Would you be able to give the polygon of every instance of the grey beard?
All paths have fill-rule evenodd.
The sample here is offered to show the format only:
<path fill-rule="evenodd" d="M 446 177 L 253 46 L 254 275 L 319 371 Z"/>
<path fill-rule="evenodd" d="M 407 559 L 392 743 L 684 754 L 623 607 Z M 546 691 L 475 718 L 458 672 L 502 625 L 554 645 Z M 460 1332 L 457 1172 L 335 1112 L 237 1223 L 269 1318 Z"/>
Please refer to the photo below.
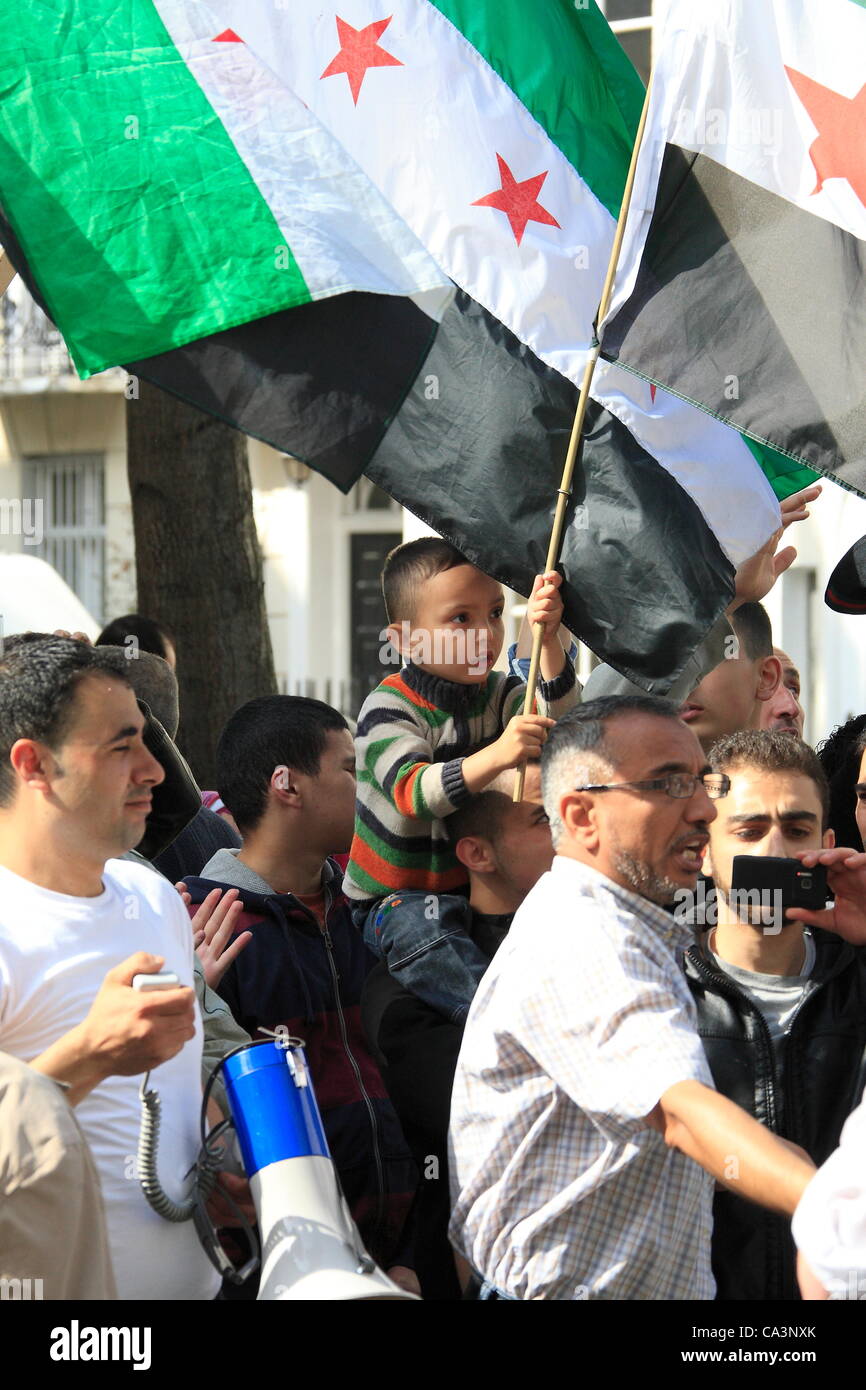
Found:
<path fill-rule="evenodd" d="M 652 866 L 623 850 L 616 850 L 614 862 L 617 871 L 635 892 L 660 906 L 666 906 L 674 901 L 681 885 L 655 872 Z"/>

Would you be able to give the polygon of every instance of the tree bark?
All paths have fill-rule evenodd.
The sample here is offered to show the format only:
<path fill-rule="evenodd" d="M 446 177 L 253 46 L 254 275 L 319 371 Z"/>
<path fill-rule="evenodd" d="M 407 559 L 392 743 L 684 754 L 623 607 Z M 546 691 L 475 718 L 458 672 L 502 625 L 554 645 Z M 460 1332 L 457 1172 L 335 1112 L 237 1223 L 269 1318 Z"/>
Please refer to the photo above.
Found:
<path fill-rule="evenodd" d="M 264 596 L 263 565 L 252 508 L 252 493 L 245 436 L 144 381 L 130 379 L 139 396 L 127 401 L 127 459 L 135 538 L 139 613 L 166 624 L 176 639 L 180 705 L 179 744 L 202 787 L 214 787 L 216 743 L 229 715 L 248 699 L 277 691 Z"/>

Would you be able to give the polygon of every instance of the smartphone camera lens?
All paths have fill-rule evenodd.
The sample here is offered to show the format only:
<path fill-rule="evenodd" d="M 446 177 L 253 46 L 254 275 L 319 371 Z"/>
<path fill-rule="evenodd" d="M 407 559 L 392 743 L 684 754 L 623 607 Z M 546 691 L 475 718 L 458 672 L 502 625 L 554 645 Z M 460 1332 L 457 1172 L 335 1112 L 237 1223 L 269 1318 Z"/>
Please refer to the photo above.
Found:
<path fill-rule="evenodd" d="M 805 892 L 810 892 L 813 887 L 813 883 L 812 874 L 804 872 L 798 875 L 801 889 Z"/>

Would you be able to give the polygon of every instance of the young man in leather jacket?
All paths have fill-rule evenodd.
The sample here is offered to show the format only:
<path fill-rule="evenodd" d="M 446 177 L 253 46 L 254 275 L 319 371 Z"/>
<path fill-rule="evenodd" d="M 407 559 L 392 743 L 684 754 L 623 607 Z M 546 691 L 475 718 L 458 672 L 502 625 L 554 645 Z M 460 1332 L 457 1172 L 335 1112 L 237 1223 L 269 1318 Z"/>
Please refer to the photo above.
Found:
<path fill-rule="evenodd" d="M 846 1118 L 860 1100 L 866 1075 L 866 896 L 862 853 L 834 848 L 833 832 L 827 829 L 829 789 L 820 763 L 810 747 L 787 734 L 747 731 L 719 740 L 709 754 L 712 770 L 726 773 L 732 784 L 711 826 L 706 871 L 713 876 L 716 892 L 697 902 L 701 937 L 685 954 L 685 973 L 697 1006 L 699 1028 L 717 1089 L 779 1135 L 799 1145 L 820 1165 L 836 1147 Z M 712 1258 L 719 1299 L 797 1299 L 796 1254 L 787 1219 L 724 1190 L 715 1196 Z M 821 914 L 793 909 L 764 915 L 756 903 L 737 903 L 730 889 L 734 855 L 801 857 L 807 852 L 825 862 L 836 905 Z"/>

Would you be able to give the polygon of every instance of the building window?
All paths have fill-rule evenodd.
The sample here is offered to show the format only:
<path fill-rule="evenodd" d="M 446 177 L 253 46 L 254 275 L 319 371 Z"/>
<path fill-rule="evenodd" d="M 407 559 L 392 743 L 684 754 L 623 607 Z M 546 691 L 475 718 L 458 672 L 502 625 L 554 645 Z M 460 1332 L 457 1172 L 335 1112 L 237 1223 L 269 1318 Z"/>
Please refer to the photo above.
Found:
<path fill-rule="evenodd" d="M 43 537 L 41 545 L 32 547 L 30 553 L 48 561 L 66 582 L 98 623 L 104 623 L 105 585 L 105 548 L 104 457 L 100 454 L 33 456 L 24 461 L 23 496 L 42 501 Z"/>
<path fill-rule="evenodd" d="M 347 509 L 350 514 L 373 512 L 386 512 L 398 516 L 402 513 L 400 506 L 380 488 L 368 479 L 363 476 L 348 494 L 346 499 Z"/>

